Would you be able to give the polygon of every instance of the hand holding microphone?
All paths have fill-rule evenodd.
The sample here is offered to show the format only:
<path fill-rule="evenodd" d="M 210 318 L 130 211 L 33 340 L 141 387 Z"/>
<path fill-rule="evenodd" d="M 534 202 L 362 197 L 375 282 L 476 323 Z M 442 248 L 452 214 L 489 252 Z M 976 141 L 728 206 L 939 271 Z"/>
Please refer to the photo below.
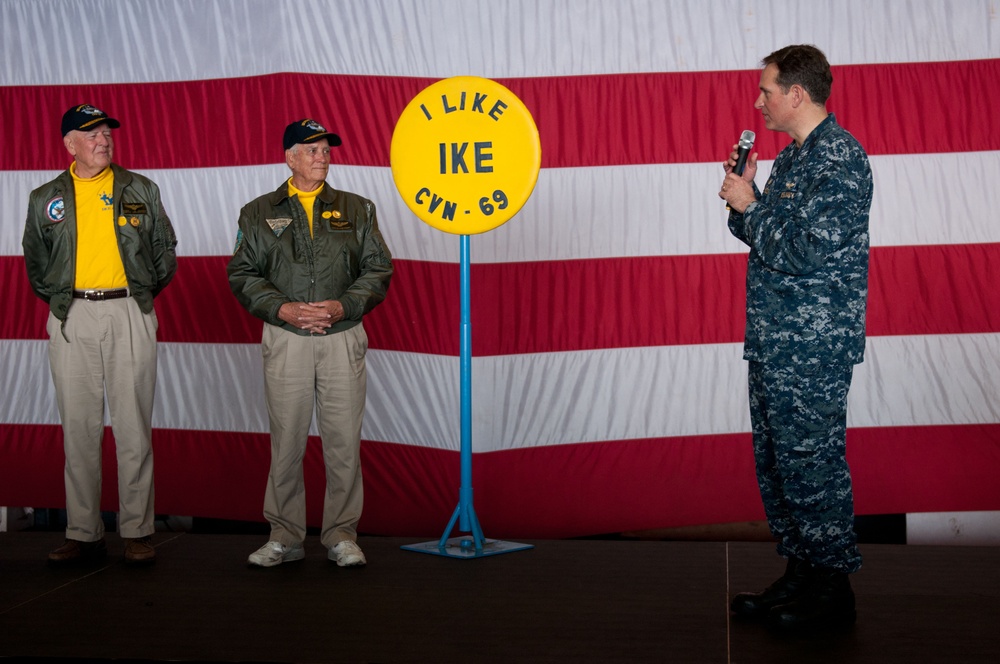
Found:
<path fill-rule="evenodd" d="M 744 173 L 755 139 L 755 133 L 750 130 L 744 130 L 741 135 L 733 153 L 724 165 L 727 176 L 723 183 L 719 196 L 727 201 L 727 210 L 731 209 L 733 202 L 737 201 L 737 209 L 740 213 L 755 199 L 749 185 L 756 173 L 756 153 L 750 160 L 750 169 L 744 178 Z M 750 200 L 744 200 L 749 190 Z"/>

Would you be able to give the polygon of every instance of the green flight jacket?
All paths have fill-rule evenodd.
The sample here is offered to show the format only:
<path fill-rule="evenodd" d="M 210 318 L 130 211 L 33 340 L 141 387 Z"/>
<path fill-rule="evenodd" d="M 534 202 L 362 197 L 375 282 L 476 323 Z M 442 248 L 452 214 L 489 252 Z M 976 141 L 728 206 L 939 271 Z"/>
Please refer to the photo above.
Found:
<path fill-rule="evenodd" d="M 327 335 L 337 333 L 357 325 L 364 315 L 385 299 L 393 271 L 391 255 L 378 227 L 375 205 L 372 201 L 352 193 L 334 189 L 326 184 L 314 200 L 313 234 L 310 238 L 308 220 L 297 196 L 289 197 L 287 180 L 273 192 L 259 197 L 244 206 L 240 213 L 236 247 L 227 267 L 231 289 L 241 304 L 253 315 L 271 324 L 301 335 L 311 334 L 278 318 L 278 311 L 284 303 L 338 300 L 344 308 L 344 318 L 326 330 Z"/>
<path fill-rule="evenodd" d="M 116 235 L 130 293 L 145 314 L 153 311 L 153 298 L 163 290 L 175 275 L 177 267 L 175 249 L 177 242 L 173 228 L 163 207 L 157 185 L 143 176 L 112 163 L 113 179 L 113 203 Z M 65 322 L 72 300 L 76 269 L 77 233 L 74 183 L 68 168 L 54 179 L 31 192 L 22 244 L 29 282 L 36 295 L 49 304 L 50 310 L 57 318 Z"/>

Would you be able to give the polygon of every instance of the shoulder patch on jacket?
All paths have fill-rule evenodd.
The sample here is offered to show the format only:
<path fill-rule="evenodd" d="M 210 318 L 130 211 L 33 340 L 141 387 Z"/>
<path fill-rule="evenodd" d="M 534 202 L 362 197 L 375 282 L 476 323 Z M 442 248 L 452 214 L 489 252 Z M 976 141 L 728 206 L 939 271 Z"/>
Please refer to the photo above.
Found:
<path fill-rule="evenodd" d="M 65 206 L 63 196 L 57 196 L 49 201 L 46 207 L 46 211 L 48 219 L 53 222 L 62 222 L 65 216 Z"/>

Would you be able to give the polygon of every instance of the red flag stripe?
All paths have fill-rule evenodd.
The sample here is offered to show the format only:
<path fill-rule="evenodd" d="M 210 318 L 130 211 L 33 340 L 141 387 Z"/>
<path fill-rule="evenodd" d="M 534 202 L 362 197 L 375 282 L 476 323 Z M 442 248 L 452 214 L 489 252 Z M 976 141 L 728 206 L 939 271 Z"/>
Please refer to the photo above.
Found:
<path fill-rule="evenodd" d="M 749 433 L 535 447 L 477 455 L 473 472 L 477 514 L 491 537 L 568 537 L 599 533 L 764 519 L 754 475 Z M 859 514 L 981 509 L 1000 505 L 1000 487 L 992 474 L 1000 431 L 999 424 L 854 429 L 848 431 L 848 459 L 854 470 L 855 505 Z M 158 512 L 259 521 L 271 446 L 266 434 L 153 430 Z M 437 537 L 458 501 L 459 453 L 412 446 L 364 441 L 362 451 L 366 477 L 366 508 L 360 527 L 363 533 Z M 0 433 L 8 442 L 0 472 L 0 503 L 60 507 L 52 498 L 63 494 L 62 466 L 51 461 L 62 454 L 59 426 L 0 425 Z M 320 441 L 311 437 L 305 460 L 307 495 L 322 495 L 324 480 Z M 102 506 L 111 511 L 118 507 L 113 443 L 108 429 L 105 440 L 105 466 Z M 322 500 L 309 500 L 309 523 L 318 526 Z M 11 468 L 33 468 L 31 473 L 11 473 Z M 662 505 L 671 505 L 669 518 L 664 516 Z M 662 474 L 649 474 L 649 468 L 661 468 Z"/>
<path fill-rule="evenodd" d="M 473 265 L 471 269 L 473 353 L 481 356 L 629 347 L 739 342 L 743 339 L 746 255 L 707 255 Z M 873 336 L 1000 332 L 1000 288 L 983 288 L 983 284 L 1000 284 L 1000 243 L 872 248 L 868 332 Z M 372 348 L 447 355 L 458 355 L 459 280 L 458 265 L 399 260 L 388 299 L 366 318 Z M 156 300 L 162 342 L 257 343 L 260 338 L 261 323 L 244 312 L 229 289 L 225 271 L 226 257 L 181 257 L 176 281 Z M 0 257 L 0 272 L 10 308 L 23 314 L 0 319 L 0 339 L 44 339 L 47 307 L 29 289 L 21 256 Z"/>
<path fill-rule="evenodd" d="M 4 86 L 6 126 L 46 128 L 44 135 L 55 135 L 64 109 L 84 98 L 121 120 L 124 139 L 117 148 L 116 160 L 135 169 L 197 168 L 283 163 L 279 139 L 286 123 L 301 116 L 304 107 L 345 139 L 334 160 L 347 165 L 389 166 L 389 144 L 397 119 L 408 102 L 434 79 L 285 73 L 218 80 L 94 85 Z M 760 72 L 749 71 L 625 74 L 534 78 L 497 79 L 527 104 L 540 131 L 543 167 L 554 168 L 631 164 L 716 162 L 744 128 L 758 131 L 756 147 L 762 159 L 773 158 L 788 141 L 788 136 L 766 130 L 754 105 Z M 1000 104 L 1000 59 L 966 61 L 834 66 L 835 88 L 828 106 L 872 155 L 887 154 L 986 151 L 1000 149 L 1000 123 L 984 122 Z M 59 140 L 15 141 L 0 153 L 0 170 L 48 170 L 65 168 L 66 155 Z M 964 91 L 960 108 L 952 102 L 955 89 Z"/>

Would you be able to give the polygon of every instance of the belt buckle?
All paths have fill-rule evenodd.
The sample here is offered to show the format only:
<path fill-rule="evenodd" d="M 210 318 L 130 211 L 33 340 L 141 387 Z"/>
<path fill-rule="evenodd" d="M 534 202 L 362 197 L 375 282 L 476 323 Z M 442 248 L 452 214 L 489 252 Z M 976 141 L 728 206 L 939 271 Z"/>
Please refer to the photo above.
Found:
<path fill-rule="evenodd" d="M 102 301 L 105 299 L 103 291 L 91 289 L 92 290 L 84 290 L 84 299 L 90 301 Z"/>

